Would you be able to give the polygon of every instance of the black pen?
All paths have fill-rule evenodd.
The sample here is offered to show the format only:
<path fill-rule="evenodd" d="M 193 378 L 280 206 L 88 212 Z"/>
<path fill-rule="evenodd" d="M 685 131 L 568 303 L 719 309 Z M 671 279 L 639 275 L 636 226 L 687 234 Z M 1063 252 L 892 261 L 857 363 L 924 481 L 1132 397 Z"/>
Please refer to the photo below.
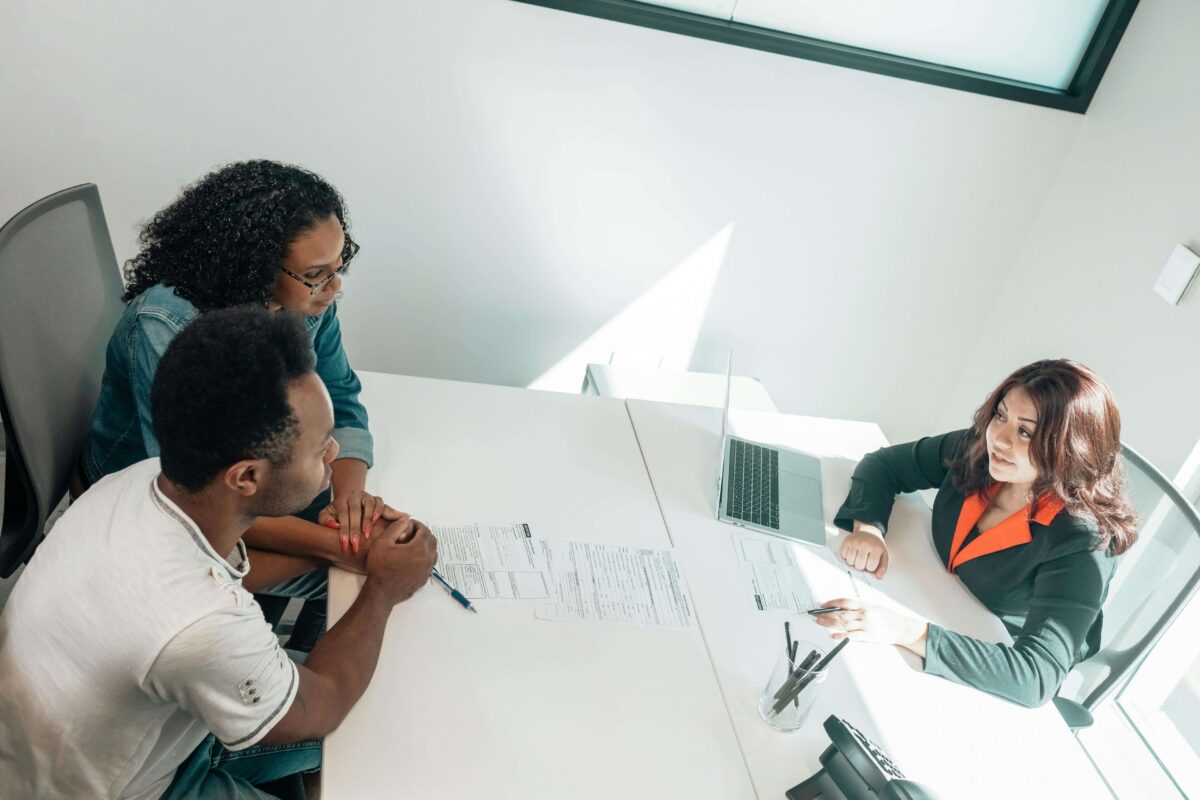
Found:
<path fill-rule="evenodd" d="M 789 676 L 781 685 L 774 695 L 774 699 L 778 699 L 788 692 L 815 664 L 821 657 L 818 651 L 812 650 L 800 664 L 791 670 Z"/>
<path fill-rule="evenodd" d="M 431 575 L 438 582 L 450 593 L 451 597 L 459 603 L 466 609 L 475 613 L 478 613 L 468 598 L 456 589 L 435 569 L 433 569 Z"/>
<path fill-rule="evenodd" d="M 814 678 L 818 674 L 827 668 L 829 664 L 849 642 L 849 638 L 843 638 L 812 670 L 802 677 L 792 689 L 782 698 L 776 702 L 769 715 L 774 716 L 779 714 Z"/>
<path fill-rule="evenodd" d="M 810 609 L 805 611 L 806 614 L 814 616 L 829 613 L 841 611 L 845 611 L 846 609 L 839 607 L 819 607 L 821 608 Z"/>
<path fill-rule="evenodd" d="M 798 672 L 805 672 L 811 669 L 815 663 L 819 660 L 820 656 L 817 650 L 813 650 L 804 660 L 797 669 Z"/>
<path fill-rule="evenodd" d="M 819 659 L 819 651 L 813 650 L 797 668 L 794 673 L 802 676 L 808 672 L 815 664 Z M 794 697 L 792 701 L 794 706 L 798 707 L 798 697 Z"/>

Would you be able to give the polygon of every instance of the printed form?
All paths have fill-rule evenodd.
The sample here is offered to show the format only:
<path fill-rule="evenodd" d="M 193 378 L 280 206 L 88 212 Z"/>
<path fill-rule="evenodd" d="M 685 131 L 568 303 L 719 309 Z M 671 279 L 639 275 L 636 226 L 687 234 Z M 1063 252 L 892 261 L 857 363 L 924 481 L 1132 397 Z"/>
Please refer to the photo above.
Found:
<path fill-rule="evenodd" d="M 754 607 L 761 611 L 805 612 L 832 598 L 843 597 L 877 600 L 880 593 L 824 547 L 818 549 L 766 535 L 739 533 L 733 537 L 744 585 Z M 800 558 L 804 558 L 804 568 L 800 566 Z M 806 553 L 817 558 L 805 558 Z"/>
<path fill-rule="evenodd" d="M 684 577 L 670 550 L 594 544 L 572 541 L 543 541 L 542 546 L 551 576 L 554 602 L 538 606 L 536 613 L 540 619 L 560 621 L 587 621 L 685 629 L 696 629 L 696 620 Z"/>
<path fill-rule="evenodd" d="M 524 523 L 509 523 L 497 524 L 474 523 L 457 525 L 430 525 L 438 540 L 438 570 L 448 582 L 470 599 L 547 599 L 551 596 L 545 557 L 529 525 Z"/>

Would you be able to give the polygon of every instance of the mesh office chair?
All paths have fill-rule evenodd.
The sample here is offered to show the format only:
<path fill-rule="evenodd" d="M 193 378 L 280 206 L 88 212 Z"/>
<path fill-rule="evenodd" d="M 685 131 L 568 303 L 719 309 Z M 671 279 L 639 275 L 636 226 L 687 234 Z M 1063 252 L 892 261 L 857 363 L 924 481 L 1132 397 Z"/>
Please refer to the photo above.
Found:
<path fill-rule="evenodd" d="M 3 524 L 0 528 L 0 577 L 7 577 L 31 556 L 42 537 L 45 520 L 66 493 L 69 479 L 78 462 L 103 374 L 105 346 L 123 310 L 121 278 L 96 185 L 86 184 L 53 194 L 25 208 L 0 228 L 0 388 L 0 407 L 7 447 Z"/>
<path fill-rule="evenodd" d="M 1113 694 L 1138 667 L 1200 585 L 1200 514 L 1171 481 L 1137 452 L 1125 445 L 1123 451 L 1129 493 L 1139 516 L 1140 536 L 1138 542 L 1120 558 L 1103 611 L 1104 619 L 1100 651 L 1074 668 L 1053 702 L 1069 725 L 1075 730 L 1092 724 L 1091 710 Z"/>

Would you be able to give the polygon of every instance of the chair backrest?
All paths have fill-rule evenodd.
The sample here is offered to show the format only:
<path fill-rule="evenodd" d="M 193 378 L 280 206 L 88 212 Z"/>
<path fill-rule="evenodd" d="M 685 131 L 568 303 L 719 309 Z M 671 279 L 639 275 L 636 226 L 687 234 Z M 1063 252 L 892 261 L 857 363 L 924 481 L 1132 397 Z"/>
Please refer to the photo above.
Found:
<path fill-rule="evenodd" d="M 1200 585 L 1200 515 L 1170 480 L 1138 453 L 1125 445 L 1123 458 L 1130 496 L 1138 512 L 1140 535 L 1133 547 L 1120 557 L 1103 611 L 1104 615 L 1100 651 L 1075 667 L 1058 695 L 1080 703 L 1090 711 L 1113 692 L 1135 670 Z"/>
<path fill-rule="evenodd" d="M 6 481 L 3 525 L 0 529 L 0 576 L 6 577 L 34 553 L 47 517 L 64 495 L 72 472 L 78 462 L 103 374 L 105 346 L 123 310 L 121 278 L 96 185 L 87 184 L 56 193 L 26 207 L 0 229 L 0 382 L 0 408 L 6 440 Z"/>

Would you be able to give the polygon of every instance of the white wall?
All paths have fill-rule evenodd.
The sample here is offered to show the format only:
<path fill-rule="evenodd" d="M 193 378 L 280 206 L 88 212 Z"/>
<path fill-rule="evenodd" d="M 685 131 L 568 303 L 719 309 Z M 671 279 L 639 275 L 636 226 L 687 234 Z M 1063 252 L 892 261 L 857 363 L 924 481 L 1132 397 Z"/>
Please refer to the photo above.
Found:
<path fill-rule="evenodd" d="M 119 259 L 132 255 L 136 223 L 172 199 L 183 183 L 228 160 L 263 156 L 299 162 L 327 175 L 347 196 L 363 251 L 349 280 L 343 314 L 351 358 L 360 368 L 520 385 L 530 383 L 732 222 L 731 233 L 692 364 L 716 371 L 726 345 L 735 346 L 738 371 L 762 378 L 783 411 L 878 419 L 893 438 L 929 431 L 1030 228 L 1083 120 L 1077 116 L 499 0 L 160 3 L 3 0 L 0 20 L 0 219 L 57 188 L 84 181 L 100 184 Z M 1172 228 L 1146 246 L 1157 260 L 1177 234 Z M 1108 81 L 1129 84 L 1119 61 Z"/>
<path fill-rule="evenodd" d="M 1158 0 L 1140 5 L 1021 256 L 1004 285 L 943 412 L 943 425 L 962 424 L 991 387 L 1016 366 L 1041 357 L 1069 356 L 1087 363 L 1109 382 L 1122 409 L 1124 438 L 1173 476 L 1200 436 L 1200 281 L 1175 308 L 1152 292 L 1152 285 L 1176 242 L 1200 251 L 1200 107 L 1195 100 L 1200 54 L 1195 37 L 1200 28 L 1200 5 L 1188 0 Z"/>

